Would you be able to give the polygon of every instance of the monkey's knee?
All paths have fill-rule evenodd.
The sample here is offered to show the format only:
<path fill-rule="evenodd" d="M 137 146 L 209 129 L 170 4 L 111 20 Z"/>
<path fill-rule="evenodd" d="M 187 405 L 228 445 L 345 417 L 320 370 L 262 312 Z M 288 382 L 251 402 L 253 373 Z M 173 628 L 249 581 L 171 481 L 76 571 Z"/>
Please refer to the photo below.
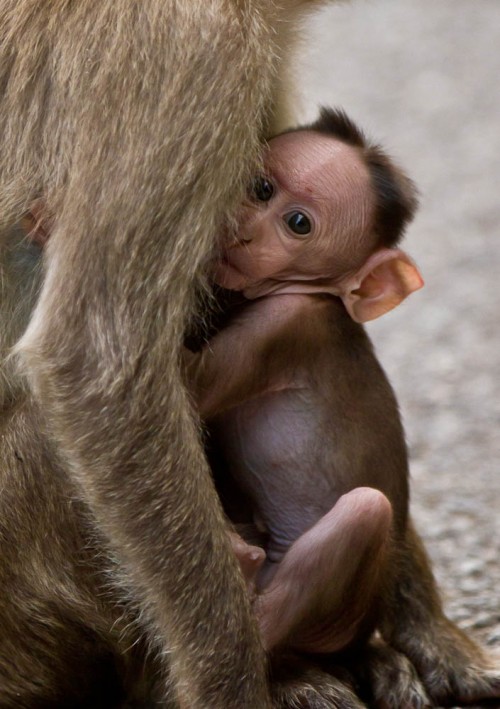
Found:
<path fill-rule="evenodd" d="M 329 513 L 337 522 L 342 519 L 353 535 L 363 541 L 363 544 L 382 542 L 388 539 L 393 519 L 393 512 L 391 503 L 381 491 L 367 487 L 358 487 L 342 496 Z"/>
<path fill-rule="evenodd" d="M 345 648 L 363 632 L 379 589 L 381 571 L 385 566 L 386 556 L 385 551 L 389 537 L 392 518 L 392 506 L 384 494 L 371 488 L 358 488 L 341 497 L 333 508 L 310 529 L 296 540 L 285 555 L 272 580 L 258 600 L 256 611 L 265 646 L 269 649 L 276 645 L 285 643 L 299 650 L 315 653 L 331 653 Z"/>

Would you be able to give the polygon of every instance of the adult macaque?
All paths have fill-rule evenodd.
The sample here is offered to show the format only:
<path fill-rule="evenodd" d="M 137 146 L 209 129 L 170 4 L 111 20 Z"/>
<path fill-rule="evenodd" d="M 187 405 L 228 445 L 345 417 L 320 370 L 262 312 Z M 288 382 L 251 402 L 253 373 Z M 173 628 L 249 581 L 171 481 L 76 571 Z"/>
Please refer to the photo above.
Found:
<path fill-rule="evenodd" d="M 123 0 L 88 2 L 5 0 L 0 5 L 0 258 L 2 297 L 1 351 L 0 552 L 0 705 L 4 707 L 117 706 L 121 692 L 137 686 L 134 659 L 144 645 L 159 688 L 156 697 L 166 697 L 168 668 L 174 692 L 190 707 L 250 709 L 271 707 L 265 657 L 240 572 L 228 541 L 225 523 L 180 374 L 179 362 L 183 336 L 205 281 L 206 267 L 222 223 L 239 203 L 250 175 L 256 172 L 262 137 L 286 124 L 279 68 L 291 46 L 298 15 L 318 2 L 251 0 Z M 14 282 L 10 249 L 38 246 L 21 243 L 15 225 L 39 197 L 44 200 L 52 231 L 45 249 L 43 285 L 27 329 L 17 316 L 16 294 L 37 296 L 37 287 Z M 305 675 L 291 683 L 283 705 L 296 705 L 305 691 L 320 706 L 328 706 L 331 687 L 327 673 L 316 673 L 317 691 Z M 107 693 L 95 678 L 96 668 L 109 679 Z M 153 699 L 150 691 L 129 690 L 137 698 Z M 13 372 L 12 361 L 24 365 L 25 378 Z"/>
<path fill-rule="evenodd" d="M 188 366 L 202 417 L 206 418 L 218 456 L 252 503 L 252 520 L 265 539 L 266 560 L 258 575 L 256 609 L 266 648 L 284 645 L 313 653 L 339 651 L 377 627 L 390 645 L 408 657 L 416 668 L 423 685 L 409 675 L 407 686 L 374 677 L 375 698 L 385 706 L 421 706 L 430 702 L 468 702 L 500 697 L 500 671 L 490 671 L 481 651 L 444 616 L 427 558 L 408 518 L 408 469 L 406 448 L 396 400 L 360 323 L 387 312 L 423 283 L 415 266 L 396 246 L 417 205 L 412 184 L 378 147 L 371 145 L 343 113 L 324 110 L 320 119 L 310 127 L 273 138 L 264 157 L 264 170 L 239 217 L 235 238 L 228 238 L 213 270 L 217 284 L 241 292 L 249 299 L 234 308 L 223 328 L 200 353 L 192 356 Z"/>

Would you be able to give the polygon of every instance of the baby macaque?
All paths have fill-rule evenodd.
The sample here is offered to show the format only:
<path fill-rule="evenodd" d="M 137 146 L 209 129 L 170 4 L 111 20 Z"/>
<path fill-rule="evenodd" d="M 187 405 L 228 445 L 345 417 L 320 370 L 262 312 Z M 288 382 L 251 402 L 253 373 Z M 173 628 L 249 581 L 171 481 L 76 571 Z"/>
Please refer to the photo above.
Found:
<path fill-rule="evenodd" d="M 408 517 L 408 468 L 406 447 L 396 399 L 361 323 L 382 315 L 423 285 L 417 267 L 397 245 L 416 208 L 415 187 L 380 148 L 369 143 L 344 113 L 323 109 L 320 119 L 310 126 L 281 135 L 270 141 L 264 156 L 262 171 L 238 216 L 234 233 L 227 233 L 212 267 L 215 282 L 233 296 L 231 306 L 223 314 L 223 324 L 200 353 L 186 352 L 187 380 L 208 430 L 219 486 L 228 515 L 242 536 L 230 531 L 233 547 L 252 595 L 264 645 L 270 652 L 279 646 L 312 653 L 333 653 L 362 640 L 376 627 L 388 645 L 363 645 L 358 657 L 375 697 L 383 706 L 412 707 L 475 702 L 500 696 L 500 674 L 481 650 L 444 615 L 429 561 Z M 22 223 L 31 241 L 43 248 L 51 232 L 51 219 L 42 202 L 35 202 Z"/>
<path fill-rule="evenodd" d="M 237 218 L 235 233 L 226 235 L 213 269 L 217 285 L 243 295 L 225 315 L 225 324 L 188 363 L 188 378 L 221 466 L 250 502 L 251 518 L 242 519 L 242 506 L 226 508 L 233 521 L 253 522 L 255 533 L 244 537 L 265 547 L 265 559 L 242 542 L 234 546 L 248 581 L 256 576 L 257 597 L 254 604 L 266 649 L 282 645 L 314 653 L 335 652 L 367 636 L 376 626 L 390 644 L 412 660 L 428 693 L 436 700 L 452 697 L 463 702 L 498 695 L 498 680 L 477 667 L 488 667 L 485 658 L 473 669 L 481 651 L 444 616 L 428 559 L 408 517 L 408 469 L 406 445 L 395 396 L 361 324 L 382 315 L 424 284 L 417 267 L 397 245 L 417 206 L 415 186 L 378 146 L 370 144 L 344 113 L 324 109 L 315 124 L 272 138 L 263 157 L 263 169 Z M 411 689 L 409 704 L 427 702 L 425 691 Z"/>
<path fill-rule="evenodd" d="M 241 292 L 246 299 L 232 314 L 228 325 L 212 339 L 195 366 L 199 408 L 227 470 L 251 501 L 255 526 L 264 535 L 266 555 L 264 563 L 253 548 L 235 547 L 248 579 L 258 570 L 256 581 L 260 593 L 256 606 L 267 647 L 285 642 L 312 652 L 337 650 L 358 635 L 378 596 L 382 569 L 386 567 L 393 513 L 396 536 L 405 528 L 407 509 L 407 471 L 405 445 L 394 396 L 374 356 L 365 332 L 355 323 L 370 320 L 391 309 L 423 283 L 416 267 L 406 254 L 394 247 L 417 206 L 413 186 L 380 149 L 365 146 L 362 134 L 342 112 L 324 111 L 319 122 L 308 129 L 283 134 L 270 141 L 264 157 L 264 167 L 239 215 L 236 234 L 227 237 L 214 267 L 214 280 L 220 287 Z"/>

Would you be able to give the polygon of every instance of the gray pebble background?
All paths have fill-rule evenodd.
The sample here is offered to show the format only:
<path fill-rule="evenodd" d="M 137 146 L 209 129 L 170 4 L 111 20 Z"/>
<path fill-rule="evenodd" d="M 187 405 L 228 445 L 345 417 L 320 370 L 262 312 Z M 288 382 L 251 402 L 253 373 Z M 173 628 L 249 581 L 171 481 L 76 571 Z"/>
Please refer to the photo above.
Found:
<path fill-rule="evenodd" d="M 449 614 L 488 646 L 500 648 L 500 0 L 358 0 L 326 9 L 304 30 L 304 44 L 298 72 L 301 94 L 298 98 L 302 118 L 314 118 L 317 104 L 340 105 L 373 137 L 382 143 L 410 173 L 421 190 L 421 209 L 403 244 L 420 266 L 427 285 L 397 310 L 369 326 L 380 358 L 396 389 L 403 414 L 411 456 L 413 513 L 432 557 Z"/>

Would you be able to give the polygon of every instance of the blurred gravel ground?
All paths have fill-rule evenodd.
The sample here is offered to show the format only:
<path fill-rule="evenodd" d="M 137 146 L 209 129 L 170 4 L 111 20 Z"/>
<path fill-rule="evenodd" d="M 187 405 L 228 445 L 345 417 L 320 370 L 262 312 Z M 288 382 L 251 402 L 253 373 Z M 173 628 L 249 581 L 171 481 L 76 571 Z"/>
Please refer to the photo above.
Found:
<path fill-rule="evenodd" d="M 299 69 L 304 119 L 315 117 L 317 104 L 341 105 L 372 136 L 383 143 L 415 179 L 421 191 L 421 209 L 415 224 L 410 228 L 405 246 L 421 267 L 427 286 L 395 311 L 369 327 L 381 359 L 398 393 L 410 448 L 413 483 L 412 511 L 428 546 L 450 615 L 485 643 L 500 648 L 500 24 L 500 0 L 359 0 L 325 10 L 304 33 L 304 51 Z"/>

